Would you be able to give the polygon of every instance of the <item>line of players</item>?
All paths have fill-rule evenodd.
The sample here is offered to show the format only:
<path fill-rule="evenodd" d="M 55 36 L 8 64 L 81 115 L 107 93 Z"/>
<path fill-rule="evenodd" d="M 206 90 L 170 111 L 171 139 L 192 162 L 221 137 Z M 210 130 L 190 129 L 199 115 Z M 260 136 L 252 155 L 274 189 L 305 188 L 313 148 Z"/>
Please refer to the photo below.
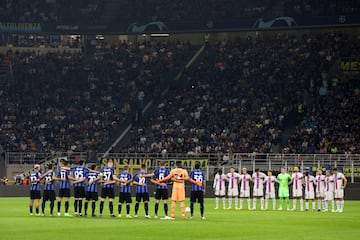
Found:
<path fill-rule="evenodd" d="M 36 216 L 40 216 L 39 209 L 41 194 L 41 181 L 43 181 L 43 198 L 41 206 L 41 215 L 45 216 L 45 210 L 46 202 L 50 200 L 50 216 L 54 216 L 53 212 L 56 198 L 55 187 L 55 181 L 59 181 L 59 191 L 57 205 L 57 216 L 61 216 L 61 205 L 64 199 L 65 205 L 65 209 L 64 216 L 70 216 L 69 211 L 70 187 L 72 182 L 74 189 L 74 212 L 75 216 L 82 216 L 83 200 L 85 197 L 84 212 L 85 217 L 88 213 L 88 207 L 91 203 L 91 215 L 95 217 L 96 202 L 98 201 L 98 192 L 99 184 L 101 183 L 100 217 L 103 213 L 105 199 L 108 197 L 110 216 L 115 218 L 113 202 L 115 195 L 115 185 L 119 185 L 118 217 L 122 217 L 122 206 L 126 204 L 126 218 L 133 218 L 130 214 L 130 205 L 132 202 L 132 198 L 130 186 L 132 182 L 136 187 L 136 195 L 135 212 L 134 217 L 138 217 L 138 213 L 140 202 L 143 201 L 146 218 L 150 218 L 148 206 L 149 199 L 148 186 L 149 181 L 156 184 L 155 205 L 155 218 L 158 218 L 159 201 L 163 199 L 165 217 L 161 219 L 174 219 L 175 203 L 173 198 L 172 211 L 171 217 L 168 216 L 168 186 L 165 178 L 172 175 L 165 166 L 166 162 L 161 162 L 159 168 L 152 173 L 147 173 L 145 165 L 142 165 L 140 171 L 133 176 L 129 171 L 129 167 L 125 166 L 120 174 L 116 176 L 113 166 L 113 161 L 109 160 L 107 166 L 100 171 L 97 171 L 97 166 L 92 164 L 89 170 L 84 166 L 84 162 L 80 161 L 78 166 L 70 167 L 69 161 L 63 161 L 62 165 L 57 174 L 53 170 L 53 166 L 49 164 L 47 173 L 40 175 L 40 165 L 36 164 L 30 178 L 30 203 L 29 205 L 30 215 L 33 215 L 33 206 L 35 201 Z M 190 174 L 188 179 L 192 184 L 190 204 L 191 217 L 193 217 L 194 211 L 194 203 L 197 201 L 200 205 L 201 219 L 205 219 L 204 214 L 204 206 L 205 178 L 203 173 L 200 169 L 200 164 L 196 162 L 195 169 Z M 184 211 L 185 191 L 183 190 L 183 199 L 179 199 L 183 210 L 182 217 L 184 218 Z M 179 176 L 177 179 L 170 179 L 174 181 L 180 180 Z M 181 167 L 181 162 L 178 163 L 178 167 Z"/>
<path fill-rule="evenodd" d="M 286 168 L 281 168 L 281 172 L 277 177 L 273 176 L 272 171 L 268 170 L 267 175 L 256 169 L 252 176 L 249 175 L 246 168 L 242 168 L 242 174 L 235 172 L 235 168 L 231 167 L 229 173 L 223 174 L 222 170 L 218 171 L 214 178 L 213 188 L 215 193 L 215 209 L 219 209 L 219 200 L 221 197 L 223 209 L 232 209 L 232 203 L 234 200 L 235 208 L 239 210 L 243 209 L 243 201 L 247 199 L 247 206 L 249 210 L 256 210 L 257 198 L 261 200 L 261 210 L 267 210 L 270 198 L 273 204 L 272 209 L 276 210 L 276 201 L 275 184 L 279 184 L 279 189 L 278 194 L 280 201 L 280 205 L 278 210 L 282 210 L 282 204 L 285 200 L 287 204 L 287 210 L 296 211 L 297 199 L 300 203 L 300 210 L 303 211 L 304 209 L 303 199 L 305 199 L 305 210 L 309 211 L 309 201 L 312 200 L 312 211 L 316 211 L 316 206 L 315 197 L 317 201 L 317 211 L 329 212 L 328 204 L 331 202 L 331 212 L 342 212 L 344 205 L 344 190 L 347 184 L 347 179 L 342 173 L 338 172 L 338 168 L 333 168 L 333 174 L 328 169 L 324 175 L 322 169 L 318 169 L 315 177 L 306 172 L 305 175 L 299 172 L 299 168 L 295 166 L 293 175 L 286 174 Z M 289 204 L 289 186 L 292 185 L 293 207 L 291 210 Z M 250 187 L 251 182 L 253 185 L 253 204 L 251 208 Z M 226 208 L 226 187 L 225 182 L 227 182 L 228 207 Z M 240 205 L 238 208 L 238 197 L 240 197 Z M 334 201 L 336 201 L 336 211 Z M 304 197 L 303 194 L 303 187 L 304 189 Z"/>

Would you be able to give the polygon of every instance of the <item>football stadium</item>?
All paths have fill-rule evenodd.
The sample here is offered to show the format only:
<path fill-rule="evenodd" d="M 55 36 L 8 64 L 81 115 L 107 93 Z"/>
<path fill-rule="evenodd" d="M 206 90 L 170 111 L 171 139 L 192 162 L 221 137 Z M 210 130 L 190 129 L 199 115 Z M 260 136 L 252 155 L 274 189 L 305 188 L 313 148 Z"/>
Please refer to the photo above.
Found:
<path fill-rule="evenodd" d="M 358 240 L 360 235 L 360 5 L 358 0 L 208 0 L 169 0 L 0 0 L 0 240 L 27 239 L 128 239 L 331 239 Z"/>

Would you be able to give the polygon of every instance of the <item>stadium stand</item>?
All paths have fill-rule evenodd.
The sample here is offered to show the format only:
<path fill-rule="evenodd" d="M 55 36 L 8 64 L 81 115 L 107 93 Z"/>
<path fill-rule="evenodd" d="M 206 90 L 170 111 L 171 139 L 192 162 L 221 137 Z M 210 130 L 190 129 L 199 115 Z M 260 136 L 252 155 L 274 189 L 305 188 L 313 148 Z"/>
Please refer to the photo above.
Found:
<path fill-rule="evenodd" d="M 303 138 L 303 126 L 307 121 L 305 116 L 311 117 L 311 109 L 319 107 L 318 121 L 320 125 L 315 127 L 319 130 L 324 129 L 328 126 L 338 126 L 334 131 L 338 134 L 349 133 L 338 146 L 338 153 L 353 150 L 359 139 L 356 133 L 350 133 L 339 117 L 350 111 L 349 125 L 353 125 L 358 119 L 358 110 L 345 108 L 341 111 L 336 111 L 341 104 L 348 106 L 358 106 L 358 88 L 351 99 L 352 90 L 348 84 L 339 83 L 339 90 L 328 96 L 320 96 L 318 92 L 320 88 L 329 86 L 333 79 L 328 73 L 342 54 L 349 54 L 350 47 L 358 45 L 358 40 L 350 41 L 346 35 L 329 33 L 314 35 L 304 35 L 300 37 L 276 36 L 270 38 L 242 39 L 235 42 L 223 41 L 214 46 L 200 62 L 184 75 L 183 82 L 187 82 L 186 87 L 175 89 L 158 104 L 157 108 L 143 127 L 133 129 L 133 137 L 123 151 L 128 152 L 187 152 L 194 154 L 205 152 L 253 152 L 266 153 L 276 151 L 274 147 L 284 147 L 285 152 L 297 152 L 301 149 L 296 147 Z M 296 119 L 295 124 L 301 123 L 294 137 L 289 141 L 290 145 L 296 140 L 295 146 L 283 146 L 281 141 L 285 123 L 291 121 L 292 117 Z M 328 103 L 333 104 L 332 114 L 326 116 Z M 340 90 L 347 89 L 348 96 L 337 95 Z M 308 153 L 314 150 L 307 148 L 301 152 Z M 324 109 L 324 101 L 328 101 Z M 321 119 L 327 119 L 325 124 Z M 320 152 L 318 146 L 315 152 Z M 300 105 L 302 110 L 298 113 Z"/>
<path fill-rule="evenodd" d="M 172 43 L 159 43 L 139 42 L 135 44 L 122 42 L 115 46 L 107 46 L 97 49 L 96 53 L 90 56 L 85 56 L 80 53 L 60 53 L 50 52 L 46 54 L 39 54 L 35 52 L 7 52 L 13 64 L 15 82 L 10 84 L 0 92 L 1 115 L 0 132 L 1 144 L 5 151 L 41 151 L 45 152 L 60 151 L 82 151 L 95 150 L 108 139 L 109 133 L 123 121 L 131 111 L 137 108 L 141 110 L 144 101 L 160 91 L 161 87 L 156 87 L 158 83 L 163 83 L 176 71 L 184 65 L 183 61 L 189 56 L 191 49 L 191 44 L 178 42 Z"/>

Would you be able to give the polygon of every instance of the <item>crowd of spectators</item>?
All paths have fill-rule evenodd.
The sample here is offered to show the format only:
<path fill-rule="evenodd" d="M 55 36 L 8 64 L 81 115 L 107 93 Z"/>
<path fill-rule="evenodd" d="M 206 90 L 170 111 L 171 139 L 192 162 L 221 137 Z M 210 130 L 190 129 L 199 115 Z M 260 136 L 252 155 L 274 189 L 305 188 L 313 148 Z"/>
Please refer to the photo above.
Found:
<path fill-rule="evenodd" d="M 114 6 L 119 7 L 117 16 L 117 20 L 130 23 L 134 22 L 151 21 L 166 21 L 217 20 L 232 20 L 248 18 L 272 18 L 280 16 L 322 16 L 345 15 L 355 15 L 360 13 L 360 8 L 357 0 L 322 0 L 318 1 L 302 0 L 282 0 L 284 1 L 258 0 L 251 1 L 243 0 L 230 0 L 224 1 L 212 0 L 208 1 L 202 0 L 195 0 L 191 1 L 181 0 L 168 1 L 154 0 L 119 0 L 120 4 Z M 5 0 L 0 2 L 0 21 L 11 22 L 49 22 L 74 23 L 78 22 L 99 23 L 106 23 L 106 12 L 112 5 L 105 7 L 104 4 L 113 4 L 112 1 L 88 0 L 79 0 L 75 1 L 61 0 Z"/>
<path fill-rule="evenodd" d="M 214 152 L 249 152 L 266 153 L 274 151 L 275 146 L 284 147 L 287 152 L 298 152 L 297 148 L 291 145 L 299 144 L 300 135 L 290 140 L 288 146 L 282 146 L 281 141 L 284 128 L 284 122 L 299 115 L 301 121 L 303 116 L 298 112 L 300 108 L 310 109 L 314 101 L 324 105 L 320 110 L 315 108 L 316 114 L 321 115 L 323 120 L 331 117 L 324 126 L 317 126 L 321 129 L 332 126 L 336 123 L 339 128 L 328 132 L 331 138 L 333 133 L 342 134 L 341 128 L 348 125 L 353 134 L 337 138 L 348 143 L 350 139 L 355 142 L 359 140 L 356 132 L 350 126 L 358 120 L 358 110 L 349 110 L 349 106 L 357 106 L 349 97 L 344 98 L 339 95 L 330 95 L 325 98 L 335 104 L 339 97 L 345 102 L 343 111 L 350 112 L 355 118 L 350 118 L 345 126 L 339 116 L 348 117 L 341 112 L 327 116 L 327 107 L 318 92 L 322 88 L 328 89 L 328 85 L 333 79 L 327 74 L 337 61 L 339 56 L 348 52 L 352 42 L 345 36 L 341 34 L 326 33 L 326 34 L 295 36 L 283 36 L 263 37 L 242 39 L 235 42 L 226 41 L 220 42 L 207 52 L 207 56 L 185 73 L 182 81 L 186 83 L 184 87 L 174 89 L 160 102 L 143 127 L 133 129 L 133 137 L 124 150 L 130 152 L 161 152 L 166 153 L 187 152 L 191 154 Z M 305 152 L 311 151 L 307 148 Z"/>
<path fill-rule="evenodd" d="M 139 42 L 135 44 L 128 42 L 122 42 L 114 46 L 107 45 L 100 48 L 91 56 L 84 56 L 80 53 L 57 53 L 51 52 L 44 54 L 36 52 L 9 52 L 8 54 L 13 63 L 13 69 L 15 82 L 0 91 L 0 143 L 5 151 L 43 151 L 47 152 L 60 151 L 82 151 L 95 150 L 108 139 L 109 135 L 135 108 L 141 109 L 146 97 L 156 93 L 154 85 L 169 79 L 165 78 L 171 75 L 173 71 L 177 70 L 187 51 L 191 51 L 191 45 L 184 43 L 157 43 Z M 184 56 L 176 59 L 175 55 Z"/>
<path fill-rule="evenodd" d="M 92 23 L 100 17 L 102 13 L 103 1 L 99 0 L 78 0 L 74 1 L 62 0 L 30 0 L 32 1 L 24 0 L 4 0 L 0 2 L 0 22 L 37 22 L 53 22 L 72 23 L 72 21 L 85 21 Z"/>
<path fill-rule="evenodd" d="M 218 20 L 231 20 L 251 18 L 274 18 L 280 16 L 322 16 L 345 15 L 355 15 L 360 13 L 360 8 L 357 0 L 344 1 L 340 0 L 322 0 L 318 1 L 286 0 L 281 1 L 261 0 L 248 1 L 244 0 L 229 0 L 225 1 L 211 0 L 210 1 L 200 0 L 187 1 L 183 0 L 170 1 L 152 0 L 134 0 L 130 1 L 125 1 L 120 15 L 118 20 L 131 21 L 174 21 L 209 20 L 215 21 Z"/>

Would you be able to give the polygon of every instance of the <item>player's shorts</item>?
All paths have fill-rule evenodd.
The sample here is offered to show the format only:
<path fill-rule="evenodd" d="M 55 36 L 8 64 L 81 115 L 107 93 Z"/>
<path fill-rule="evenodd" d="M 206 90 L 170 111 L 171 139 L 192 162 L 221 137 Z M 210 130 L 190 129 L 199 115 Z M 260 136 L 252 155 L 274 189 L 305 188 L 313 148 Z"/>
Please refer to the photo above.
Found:
<path fill-rule="evenodd" d="M 330 200 L 334 200 L 334 192 L 330 191 L 329 192 L 325 192 L 325 200 L 330 201 Z"/>
<path fill-rule="evenodd" d="M 48 201 L 46 200 L 54 201 L 56 199 L 56 195 L 54 190 L 44 190 L 43 193 L 43 201 Z"/>
<path fill-rule="evenodd" d="M 105 198 L 104 199 L 108 197 L 109 199 L 113 199 L 115 196 L 114 192 L 114 188 L 102 188 L 101 194 L 101 198 Z"/>
<path fill-rule="evenodd" d="M 335 199 L 339 199 L 342 198 L 340 199 L 344 198 L 344 189 L 337 189 L 336 191 L 335 189 L 335 194 L 334 195 Z"/>
<path fill-rule="evenodd" d="M 176 188 L 174 189 L 173 187 L 172 192 L 172 197 L 171 197 L 173 201 L 185 201 L 185 190 L 182 188 Z"/>
<path fill-rule="evenodd" d="M 66 188 L 68 189 L 59 189 L 59 193 L 58 197 L 63 198 L 63 197 L 68 198 L 70 197 L 70 189 Z"/>
<path fill-rule="evenodd" d="M 316 192 L 316 198 L 324 198 L 325 196 L 325 191 L 319 191 L 321 192 L 317 191 Z"/>
<path fill-rule="evenodd" d="M 310 200 L 308 199 L 313 200 L 315 197 L 314 191 L 305 191 L 305 199 Z"/>
<path fill-rule="evenodd" d="M 168 189 L 156 189 L 155 198 L 157 200 L 162 200 L 160 199 L 167 200 L 169 198 Z"/>
<path fill-rule="evenodd" d="M 30 199 L 41 199 L 41 192 L 37 190 L 30 190 Z"/>
<path fill-rule="evenodd" d="M 128 203 L 132 203 L 132 199 L 131 194 L 130 192 L 120 192 L 119 195 L 119 203 L 124 203 L 124 202 Z"/>
<path fill-rule="evenodd" d="M 98 201 L 98 192 L 92 192 L 88 191 L 87 190 L 85 199 L 88 201 L 92 200 L 97 201 Z"/>
<path fill-rule="evenodd" d="M 217 197 L 224 197 L 226 195 L 225 188 L 220 189 L 222 190 L 218 189 L 215 189 L 215 194 L 213 194 Z"/>
<path fill-rule="evenodd" d="M 83 187 L 74 187 L 74 198 L 85 198 L 85 188 Z"/>
<path fill-rule="evenodd" d="M 300 197 L 298 198 L 303 197 L 303 195 L 302 188 L 297 188 L 299 189 L 293 189 L 292 196 L 295 197 Z"/>
<path fill-rule="evenodd" d="M 204 195 L 203 191 L 191 191 L 191 193 L 190 202 L 195 203 L 196 203 L 196 199 L 198 203 L 203 203 L 204 201 Z"/>
<path fill-rule="evenodd" d="M 275 199 L 275 191 L 270 191 L 272 192 L 266 192 L 265 194 L 265 198 L 268 199 Z"/>
<path fill-rule="evenodd" d="M 239 193 L 239 192 L 237 188 L 232 188 L 234 189 L 228 189 L 228 196 L 231 197 L 238 197 Z"/>
<path fill-rule="evenodd" d="M 290 189 L 286 188 L 285 189 L 279 188 L 278 194 L 279 198 L 288 198 L 289 196 L 289 190 Z"/>
<path fill-rule="evenodd" d="M 244 190 L 240 191 L 240 198 L 249 198 L 250 196 L 250 189 L 246 190 Z"/>
<path fill-rule="evenodd" d="M 253 193 L 253 197 L 263 197 L 264 196 L 264 192 L 263 189 L 259 188 L 260 189 L 254 188 Z"/>
<path fill-rule="evenodd" d="M 136 202 L 141 202 L 142 199 L 144 201 L 142 202 L 149 201 L 149 194 L 147 193 L 136 193 Z"/>

